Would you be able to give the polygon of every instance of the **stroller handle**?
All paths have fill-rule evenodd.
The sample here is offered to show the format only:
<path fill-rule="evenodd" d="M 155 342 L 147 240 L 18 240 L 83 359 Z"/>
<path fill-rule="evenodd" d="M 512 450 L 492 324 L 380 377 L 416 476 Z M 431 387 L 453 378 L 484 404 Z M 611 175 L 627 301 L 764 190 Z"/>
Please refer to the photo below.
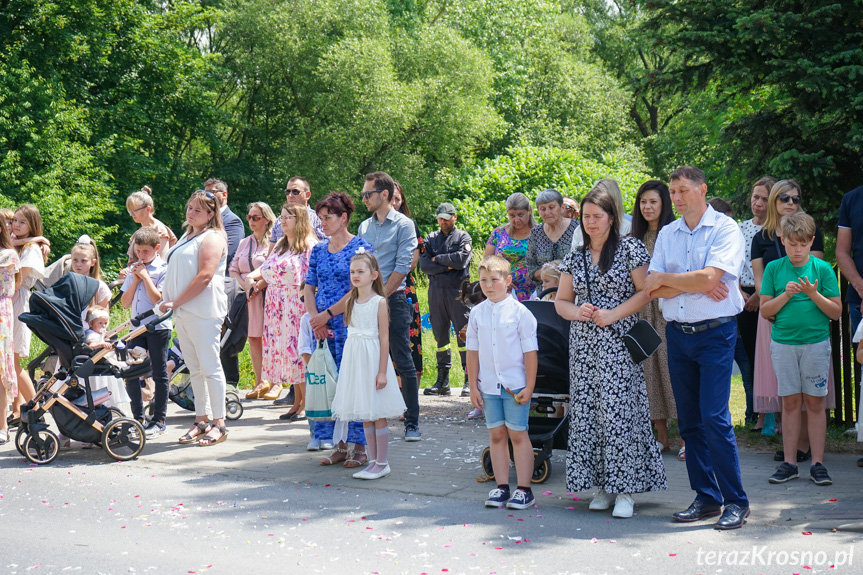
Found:
<path fill-rule="evenodd" d="M 153 309 L 148 310 L 137 316 L 129 320 L 132 326 L 137 327 L 141 324 L 141 322 L 151 316 L 155 314 L 155 308 L 151 308 Z"/>
<path fill-rule="evenodd" d="M 155 327 L 159 324 L 167 320 L 172 316 L 173 310 L 169 309 L 163 315 L 159 316 L 154 320 L 146 325 L 147 332 L 155 331 Z M 150 310 L 150 313 L 153 313 L 153 310 Z M 143 315 L 137 317 L 141 317 L 145 314 L 141 314 Z"/>

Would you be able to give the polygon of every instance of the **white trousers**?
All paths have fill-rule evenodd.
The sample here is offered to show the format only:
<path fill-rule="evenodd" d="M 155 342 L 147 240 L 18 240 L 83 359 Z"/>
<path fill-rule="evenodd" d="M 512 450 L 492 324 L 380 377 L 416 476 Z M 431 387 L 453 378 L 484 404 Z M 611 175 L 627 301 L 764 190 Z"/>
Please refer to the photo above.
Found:
<path fill-rule="evenodd" d="M 189 371 L 195 398 L 195 411 L 197 416 L 208 416 L 215 420 L 225 418 L 226 382 L 220 359 L 220 337 L 223 318 L 204 319 L 190 313 L 184 313 L 181 308 L 174 312 L 175 326 L 184 360 Z"/>

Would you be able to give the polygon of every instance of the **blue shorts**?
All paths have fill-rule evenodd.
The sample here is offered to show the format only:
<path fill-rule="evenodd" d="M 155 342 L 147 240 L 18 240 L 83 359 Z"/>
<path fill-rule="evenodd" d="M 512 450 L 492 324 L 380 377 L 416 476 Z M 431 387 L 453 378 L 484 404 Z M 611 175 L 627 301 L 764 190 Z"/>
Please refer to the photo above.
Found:
<path fill-rule="evenodd" d="M 491 429 L 504 425 L 512 431 L 526 431 L 528 427 L 528 421 L 530 406 L 529 401 L 524 404 L 518 404 L 513 396 L 501 386 L 499 394 L 492 395 L 482 392 L 483 408 L 487 428 Z M 522 390 L 512 390 L 517 394 Z"/>

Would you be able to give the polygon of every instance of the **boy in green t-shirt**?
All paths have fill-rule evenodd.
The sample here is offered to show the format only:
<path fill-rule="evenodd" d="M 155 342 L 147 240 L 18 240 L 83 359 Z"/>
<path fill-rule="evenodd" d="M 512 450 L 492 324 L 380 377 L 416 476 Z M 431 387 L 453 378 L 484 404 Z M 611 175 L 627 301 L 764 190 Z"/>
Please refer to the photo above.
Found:
<path fill-rule="evenodd" d="M 783 443 L 785 460 L 769 479 L 769 483 L 782 483 L 798 477 L 796 458 L 801 421 L 801 404 L 805 405 L 808 417 L 808 428 L 812 457 L 810 479 L 818 485 L 828 485 L 832 482 L 823 463 L 826 428 L 825 398 L 828 392 L 827 383 L 831 353 L 829 334 L 830 320 L 838 320 L 842 309 L 837 279 L 830 264 L 809 254 L 815 235 L 815 221 L 808 215 L 799 211 L 781 218 L 782 240 L 787 256 L 769 263 L 765 268 L 761 291 L 761 313 L 766 318 L 774 320 L 771 336 L 771 356 L 778 383 L 778 394 L 782 399 Z"/>

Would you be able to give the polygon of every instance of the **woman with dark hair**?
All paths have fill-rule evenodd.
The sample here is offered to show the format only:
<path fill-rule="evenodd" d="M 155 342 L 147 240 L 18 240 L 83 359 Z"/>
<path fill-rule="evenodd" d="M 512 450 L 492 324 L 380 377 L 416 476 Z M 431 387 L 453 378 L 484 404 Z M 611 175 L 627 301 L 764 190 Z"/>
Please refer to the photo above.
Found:
<path fill-rule="evenodd" d="M 417 266 L 420 256 L 424 250 L 423 237 L 415 221 L 414 222 L 417 238 L 417 248 L 414 252 L 411 263 L 411 272 L 405 277 L 405 295 L 408 302 L 413 307 L 413 315 L 410 325 L 410 345 L 412 358 L 414 363 L 418 380 L 422 377 L 423 368 L 422 357 L 422 343 L 421 318 L 418 295 L 413 271 Z M 409 218 L 412 217 L 403 189 L 398 181 L 394 181 L 395 188 L 391 206 Z"/>
<path fill-rule="evenodd" d="M 641 185 L 636 196 L 630 235 L 642 241 L 651 257 L 652 257 L 659 230 L 675 220 L 669 190 L 666 184 L 658 180 L 650 180 Z M 658 351 L 642 363 L 643 366 L 650 411 L 650 418 L 656 430 L 656 436 L 664 452 L 669 449 L 669 441 L 667 427 L 667 419 L 677 419 L 676 406 L 671 386 L 666 345 L 661 345 Z M 659 299 L 653 299 L 639 313 L 639 318 L 648 320 L 657 332 L 664 335 L 666 323 L 659 305 Z M 685 447 L 681 447 L 677 457 L 685 459 Z"/>
<path fill-rule="evenodd" d="M 570 426 L 567 462 L 567 489 L 574 492 L 600 487 L 589 507 L 593 510 L 609 509 L 616 493 L 613 516 L 623 518 L 632 516 L 634 503 L 630 494 L 667 489 L 667 480 L 659 448 L 650 428 L 648 401 L 642 368 L 634 363 L 622 338 L 636 324 L 638 311 L 648 303 L 649 295 L 643 290 L 650 258 L 643 244 L 635 238 L 619 235 L 616 223 L 619 217 L 614 199 L 605 190 L 594 187 L 584 198 L 581 205 L 581 228 L 585 244 L 566 255 L 560 267 L 561 277 L 554 308 L 562 317 L 573 322 L 570 332 Z"/>
<path fill-rule="evenodd" d="M 346 193 L 333 192 L 314 207 L 321 221 L 322 229 L 327 238 L 314 246 L 309 261 L 304 290 L 304 302 L 306 311 L 310 317 L 310 324 L 317 339 L 326 339 L 337 367 L 341 365 L 342 353 L 347 336 L 347 330 L 343 314 L 348 295 L 352 287 L 350 279 L 350 261 L 360 247 L 371 253 L 373 249 L 370 243 L 348 232 L 348 225 L 355 208 L 354 203 Z M 357 467 L 366 462 L 365 437 L 361 422 L 339 422 L 314 422 L 314 437 L 308 445 L 308 450 L 316 450 L 327 443 L 339 441 L 335 451 L 321 461 L 321 465 L 333 465 L 341 462 L 346 467 Z M 348 451 L 348 445 L 353 444 L 355 449 Z"/>

